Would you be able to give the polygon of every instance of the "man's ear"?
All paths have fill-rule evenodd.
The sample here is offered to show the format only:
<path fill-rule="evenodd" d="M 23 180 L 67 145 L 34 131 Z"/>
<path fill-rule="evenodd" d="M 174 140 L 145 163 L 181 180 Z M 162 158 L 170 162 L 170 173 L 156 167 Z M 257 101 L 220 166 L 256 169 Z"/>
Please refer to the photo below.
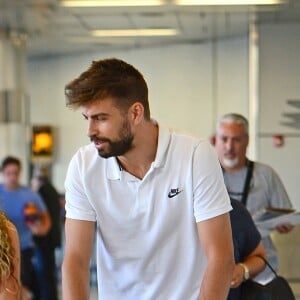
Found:
<path fill-rule="evenodd" d="M 129 112 L 129 116 L 131 120 L 134 124 L 137 124 L 141 122 L 144 118 L 144 107 L 140 102 L 136 102 L 130 107 Z"/>

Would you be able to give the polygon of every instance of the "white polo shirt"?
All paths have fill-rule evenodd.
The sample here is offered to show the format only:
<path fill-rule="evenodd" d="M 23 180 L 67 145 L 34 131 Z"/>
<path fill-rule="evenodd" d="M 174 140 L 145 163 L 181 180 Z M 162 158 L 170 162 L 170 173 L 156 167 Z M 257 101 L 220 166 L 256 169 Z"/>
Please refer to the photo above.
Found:
<path fill-rule="evenodd" d="M 201 282 L 206 268 L 206 258 L 199 242 L 196 223 L 230 211 L 231 207 L 224 183 L 220 166 L 214 149 L 209 143 L 187 136 L 174 133 L 165 128 L 159 127 L 158 147 L 156 157 L 145 177 L 141 180 L 133 176 L 120 168 L 115 158 L 101 159 L 93 144 L 83 147 L 75 154 L 70 163 L 65 183 L 66 193 L 66 217 L 97 222 L 97 267 L 99 299 L 104 300 L 146 300 L 151 299 L 160 300 L 181 300 L 198 299 Z"/>

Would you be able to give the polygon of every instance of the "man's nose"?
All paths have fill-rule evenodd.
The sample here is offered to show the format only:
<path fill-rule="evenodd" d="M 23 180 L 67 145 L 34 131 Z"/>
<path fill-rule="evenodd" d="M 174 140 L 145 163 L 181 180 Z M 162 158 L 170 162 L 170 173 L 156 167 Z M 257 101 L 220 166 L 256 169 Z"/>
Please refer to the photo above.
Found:
<path fill-rule="evenodd" d="M 233 140 L 231 139 L 227 139 L 225 145 L 225 146 L 227 150 L 231 150 L 233 147 Z"/>
<path fill-rule="evenodd" d="M 87 131 L 87 136 L 91 137 L 92 136 L 96 134 L 96 127 L 93 121 L 94 120 L 88 120 Z"/>

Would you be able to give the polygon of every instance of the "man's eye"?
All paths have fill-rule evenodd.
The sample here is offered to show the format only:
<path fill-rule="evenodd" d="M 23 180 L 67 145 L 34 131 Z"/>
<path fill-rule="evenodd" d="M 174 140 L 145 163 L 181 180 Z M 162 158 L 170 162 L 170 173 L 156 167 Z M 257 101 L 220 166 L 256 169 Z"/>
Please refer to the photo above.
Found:
<path fill-rule="evenodd" d="M 240 138 L 236 138 L 235 137 L 234 142 L 239 143 L 241 143 L 242 140 Z"/>
<path fill-rule="evenodd" d="M 98 116 L 94 119 L 98 121 L 103 121 L 107 119 L 105 116 Z"/>

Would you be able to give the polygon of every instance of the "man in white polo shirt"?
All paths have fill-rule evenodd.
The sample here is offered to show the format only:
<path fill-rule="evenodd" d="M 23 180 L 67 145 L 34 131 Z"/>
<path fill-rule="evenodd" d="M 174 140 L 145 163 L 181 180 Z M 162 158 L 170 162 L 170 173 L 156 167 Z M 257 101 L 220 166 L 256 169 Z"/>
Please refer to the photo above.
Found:
<path fill-rule="evenodd" d="M 208 142 L 172 132 L 158 124 L 150 118 L 147 85 L 141 73 L 131 65 L 123 61 L 112 58 L 93 62 L 89 69 L 67 85 L 65 91 L 68 106 L 81 109 L 83 117 L 87 120 L 88 134 L 92 143 L 79 149 L 70 162 L 65 184 L 66 192 L 66 224 L 65 228 L 66 240 L 62 284 L 64 300 L 82 300 L 89 299 L 89 265 L 92 251 L 95 228 L 97 240 L 97 271 L 99 300 L 149 300 L 226 299 L 230 285 L 234 264 L 230 221 L 228 212 L 232 209 L 224 184 L 221 169 L 215 152 Z"/>

